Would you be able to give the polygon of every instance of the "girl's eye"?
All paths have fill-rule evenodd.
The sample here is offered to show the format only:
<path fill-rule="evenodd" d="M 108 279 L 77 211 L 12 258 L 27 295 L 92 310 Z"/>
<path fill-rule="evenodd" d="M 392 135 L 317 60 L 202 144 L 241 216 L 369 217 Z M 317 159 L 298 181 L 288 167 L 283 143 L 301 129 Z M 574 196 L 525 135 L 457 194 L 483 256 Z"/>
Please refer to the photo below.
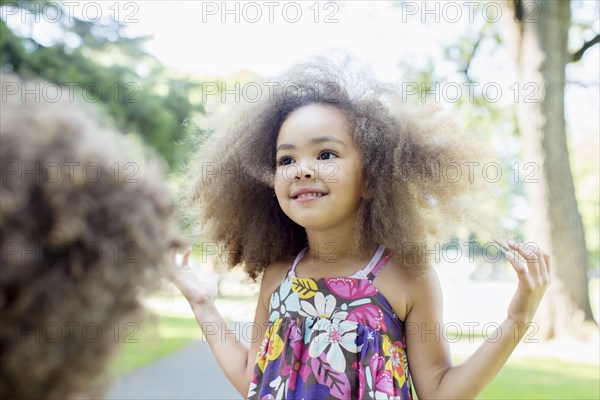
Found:
<path fill-rule="evenodd" d="M 287 156 L 282 156 L 277 163 L 279 165 L 290 165 L 293 160 L 291 157 Z"/>
<path fill-rule="evenodd" d="M 327 150 L 324 151 L 319 154 L 319 159 L 325 159 L 325 160 L 337 157 L 337 156 L 334 152 Z"/>
<path fill-rule="evenodd" d="M 328 150 L 324 150 L 318 155 L 317 159 L 320 160 L 327 160 L 329 159 L 338 157 L 336 153 L 333 152 Z M 294 161 L 293 157 L 287 156 L 283 156 L 277 161 L 277 165 L 281 166 L 282 165 L 288 165 L 292 164 Z"/>

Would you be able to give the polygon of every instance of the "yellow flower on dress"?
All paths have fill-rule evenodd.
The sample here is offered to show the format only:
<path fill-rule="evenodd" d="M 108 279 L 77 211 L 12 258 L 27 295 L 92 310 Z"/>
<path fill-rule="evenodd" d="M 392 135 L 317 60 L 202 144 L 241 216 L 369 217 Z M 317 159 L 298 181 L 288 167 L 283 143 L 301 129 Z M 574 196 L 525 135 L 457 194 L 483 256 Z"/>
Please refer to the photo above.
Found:
<path fill-rule="evenodd" d="M 405 384 L 406 378 L 404 370 L 405 362 L 405 357 L 404 350 L 396 343 L 392 343 L 389 339 L 387 340 L 384 339 L 383 344 L 383 348 L 384 354 L 389 354 L 389 358 L 385 365 L 385 369 L 392 371 L 393 378 L 397 381 L 401 388 Z"/>
<path fill-rule="evenodd" d="M 283 341 L 279 335 L 278 332 L 283 319 L 277 319 L 268 329 L 262 341 L 257 354 L 256 363 L 263 373 L 268 362 L 275 360 L 279 357 L 283 349 Z"/>

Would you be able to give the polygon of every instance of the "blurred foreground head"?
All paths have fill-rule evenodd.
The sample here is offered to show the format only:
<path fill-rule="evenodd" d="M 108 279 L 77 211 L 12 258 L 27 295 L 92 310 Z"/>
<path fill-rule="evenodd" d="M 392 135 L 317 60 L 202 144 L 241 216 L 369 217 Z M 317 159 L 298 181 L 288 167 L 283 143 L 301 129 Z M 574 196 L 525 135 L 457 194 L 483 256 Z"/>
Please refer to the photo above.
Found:
<path fill-rule="evenodd" d="M 175 239 L 171 222 L 174 206 L 162 179 L 161 166 L 122 136 L 102 129 L 78 106 L 64 102 L 51 103 L 38 96 L 7 95 L 6 87 L 21 83 L 3 78 L 2 83 L 0 146 L 1 175 L 0 190 L 0 232 L 1 254 L 0 294 L 0 399 L 36 399 L 102 396 L 105 385 L 104 379 L 99 377 L 111 355 L 127 334 L 132 332 L 141 308 L 139 293 L 156 287 L 159 281 L 159 264 Z"/>

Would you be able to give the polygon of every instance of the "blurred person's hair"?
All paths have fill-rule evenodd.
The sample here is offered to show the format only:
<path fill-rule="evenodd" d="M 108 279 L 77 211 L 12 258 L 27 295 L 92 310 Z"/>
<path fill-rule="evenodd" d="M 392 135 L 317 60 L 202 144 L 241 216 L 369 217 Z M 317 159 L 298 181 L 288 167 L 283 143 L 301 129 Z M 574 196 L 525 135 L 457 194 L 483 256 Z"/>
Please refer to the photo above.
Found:
<path fill-rule="evenodd" d="M 0 185 L 0 241 L 1 245 L 0 302 L 0 399 L 35 399 L 103 396 L 108 382 L 103 372 L 110 358 L 129 331 L 124 333 L 125 324 L 137 328 L 142 309 L 140 295 L 159 287 L 160 277 L 159 267 L 169 249 L 179 243 L 173 221 L 174 205 L 162 176 L 163 164 L 141 147 L 117 133 L 103 129 L 82 107 L 65 100 L 52 103 L 39 96 L 15 94 L 13 89 L 24 83 L 6 76 L 0 79 L 2 93 L 0 131 L 1 180 Z"/>

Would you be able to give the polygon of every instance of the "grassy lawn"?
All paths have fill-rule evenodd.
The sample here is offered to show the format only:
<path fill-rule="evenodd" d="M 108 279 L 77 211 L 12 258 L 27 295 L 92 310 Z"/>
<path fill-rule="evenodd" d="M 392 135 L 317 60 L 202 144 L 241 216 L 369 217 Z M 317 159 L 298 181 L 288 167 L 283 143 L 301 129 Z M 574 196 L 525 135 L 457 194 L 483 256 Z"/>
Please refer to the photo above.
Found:
<path fill-rule="evenodd" d="M 558 359 L 548 358 L 527 358 L 510 361 L 492 383 L 479 398 L 484 399 L 578 399 L 600 399 L 600 388 L 599 367 L 593 365 L 569 362 Z"/>
<path fill-rule="evenodd" d="M 122 344 L 119 352 L 112 361 L 108 371 L 112 377 L 116 377 L 151 363 L 162 357 L 172 353 L 182 348 L 194 340 L 198 340 L 202 337 L 201 331 L 195 320 L 190 317 L 163 315 L 149 316 L 147 320 L 140 324 L 140 329 L 132 339 Z M 137 343 L 131 342 L 137 339 Z"/>

